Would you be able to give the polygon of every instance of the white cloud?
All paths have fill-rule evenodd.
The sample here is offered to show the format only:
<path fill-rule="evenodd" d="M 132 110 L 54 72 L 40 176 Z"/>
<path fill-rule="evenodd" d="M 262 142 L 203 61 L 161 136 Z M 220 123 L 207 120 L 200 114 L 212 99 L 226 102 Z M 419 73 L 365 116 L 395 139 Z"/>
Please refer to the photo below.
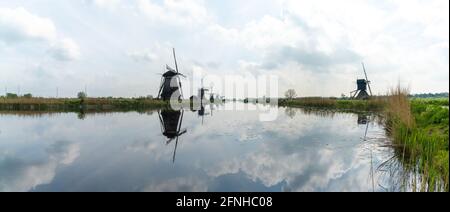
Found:
<path fill-rule="evenodd" d="M 121 0 L 92 0 L 95 5 L 99 7 L 108 9 L 113 10 L 115 10 L 121 2 Z"/>
<path fill-rule="evenodd" d="M 361 62 L 366 62 L 375 93 L 383 93 L 400 79 L 406 84 L 411 84 L 412 92 L 437 92 L 448 91 L 448 61 L 449 34 L 448 1 L 439 0 L 383 1 L 370 1 L 348 0 L 338 1 L 321 0 L 315 1 L 299 0 L 250 1 L 243 3 L 239 1 L 169 0 L 135 0 L 131 1 L 113 0 L 85 0 L 80 2 L 74 1 L 58 1 L 46 10 L 27 2 L 27 9 L 0 9 L 0 50 L 5 50 L 11 61 L 37 51 L 36 43 L 52 50 L 46 51 L 58 60 L 80 58 L 82 52 L 86 59 L 71 70 L 75 73 L 84 70 L 102 70 L 123 79 L 123 83 L 113 88 L 104 88 L 98 95 L 121 95 L 128 96 L 146 92 L 157 93 L 158 88 L 147 83 L 139 83 L 132 78 L 140 74 L 124 74 L 132 70 L 137 73 L 159 72 L 164 64 L 172 62 L 170 48 L 174 47 L 180 52 L 179 59 L 187 75 L 197 65 L 214 74 L 230 74 L 242 71 L 241 60 L 252 65 L 253 73 L 269 73 L 279 75 L 284 87 L 295 89 L 304 96 L 338 96 L 354 89 L 356 77 L 362 77 Z M 98 85 L 108 84 L 100 72 L 96 78 L 80 76 L 78 84 L 94 83 Z M 78 48 L 69 48 L 60 41 L 67 38 L 82 45 Z M 148 47 L 152 43 L 171 43 L 160 50 Z M 91 9 L 95 7 L 115 11 L 106 13 Z M 130 63 L 129 57 L 136 61 L 155 61 L 151 63 Z M 12 22 L 8 17 L 23 17 Z M 22 0 L 17 0 L 19 8 Z M 319 80 L 322 86 L 316 85 Z M 130 87 L 136 88 L 131 92 Z"/>
<path fill-rule="evenodd" d="M 192 27 L 207 23 L 210 19 L 208 12 L 204 5 L 202 0 L 163 0 L 161 5 L 148 0 L 138 0 L 138 8 L 146 17 L 155 22 L 161 24 L 166 24 L 180 26 L 188 26 Z"/>
<path fill-rule="evenodd" d="M 141 61 L 148 62 L 152 62 L 158 59 L 158 56 L 155 54 L 149 51 L 130 51 L 126 52 L 126 55 L 133 59 L 134 61 L 139 62 L 143 62 Z"/>
<path fill-rule="evenodd" d="M 0 167 L 2 171 L 0 175 L 0 191 L 5 192 L 24 192 L 32 190 L 37 186 L 51 183 L 55 176 L 57 168 L 61 165 L 70 165 L 79 157 L 80 147 L 78 143 L 75 143 L 63 141 L 59 141 L 54 143 L 47 148 L 47 153 L 46 158 L 37 161 L 35 160 L 28 160 L 14 156 L 6 155 L 0 155 Z"/>
<path fill-rule="evenodd" d="M 51 56 L 58 60 L 65 61 L 78 59 L 80 55 L 80 51 L 76 42 L 70 38 L 58 35 L 56 28 L 51 19 L 39 17 L 27 11 L 25 8 L 20 7 L 15 9 L 5 8 L 0 8 L 0 42 L 2 41 L 8 44 L 14 45 L 16 43 L 31 41 L 43 42 L 49 49 Z"/>
<path fill-rule="evenodd" d="M 196 176 L 186 176 L 181 178 L 169 179 L 163 182 L 152 183 L 145 186 L 145 188 L 141 191 L 148 192 L 202 192 L 206 192 L 208 188 L 207 183 L 204 179 L 200 179 Z"/>
<path fill-rule="evenodd" d="M 80 51 L 78 46 L 75 41 L 69 38 L 65 38 L 52 45 L 50 51 L 53 57 L 58 60 L 65 61 L 77 60 L 81 56 Z"/>
<path fill-rule="evenodd" d="M 50 41 L 54 40 L 56 37 L 56 31 L 55 27 L 53 23 L 50 19 L 40 17 L 32 14 L 23 8 L 22 7 L 14 9 L 4 8 L 0 8 L 0 40 L 7 42 L 20 42 L 25 40 L 32 39 Z"/>

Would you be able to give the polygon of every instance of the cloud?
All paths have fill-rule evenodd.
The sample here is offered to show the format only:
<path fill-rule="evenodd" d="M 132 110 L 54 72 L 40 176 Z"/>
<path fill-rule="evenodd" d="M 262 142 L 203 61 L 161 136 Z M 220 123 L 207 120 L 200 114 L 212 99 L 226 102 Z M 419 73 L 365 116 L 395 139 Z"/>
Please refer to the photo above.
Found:
<path fill-rule="evenodd" d="M 86 0 L 82 1 L 60 1 L 44 9 L 36 3 L 26 3 L 26 9 L 2 9 L 0 13 L 0 51 L 8 56 L 9 60 L 0 65 L 3 70 L 11 69 L 10 75 L 15 75 L 22 67 L 18 65 L 11 67 L 20 58 L 25 58 L 32 63 L 43 62 L 27 56 L 33 53 L 40 56 L 39 49 L 56 59 L 50 62 L 66 61 L 84 56 L 88 62 L 79 61 L 76 66 L 67 67 L 74 73 L 95 69 L 94 78 L 87 73 L 78 75 L 81 82 L 74 83 L 70 89 L 77 89 L 76 84 L 88 84 L 107 85 L 109 81 L 103 78 L 104 71 L 123 79 L 121 84 L 110 88 L 98 89 L 97 96 L 128 96 L 145 92 L 157 93 L 159 87 L 146 83 L 137 84 L 136 75 L 128 72 L 141 73 L 160 70 L 162 65 L 173 62 L 170 57 L 170 48 L 175 47 L 180 53 L 180 63 L 187 73 L 196 65 L 202 64 L 209 73 L 228 74 L 239 72 L 241 61 L 252 65 L 252 73 L 277 74 L 283 87 L 295 89 L 304 96 L 338 96 L 354 89 L 355 79 L 363 75 L 360 64 L 366 62 L 375 93 L 382 94 L 401 79 L 404 84 L 411 84 L 412 92 L 440 92 L 448 90 L 448 48 L 448 1 L 434 0 L 425 2 L 421 0 L 401 1 L 368 1 L 346 0 L 337 2 L 326 0 L 311 1 L 305 0 L 242 1 L 166 0 L 135 0 L 131 1 L 113 0 Z M 149 43 L 170 43 L 163 52 L 148 47 Z M 66 38 L 80 44 L 79 48 L 69 48 L 60 41 Z M 130 57 L 140 63 L 130 63 Z M 114 10 L 106 13 L 99 9 Z M 21 0 L 14 4 L 21 5 Z M 315 82 L 321 82 L 319 87 Z"/>
<path fill-rule="evenodd" d="M 80 55 L 81 55 L 80 50 L 76 42 L 69 38 L 65 38 L 59 41 L 50 48 L 50 52 L 53 57 L 58 60 L 63 61 L 68 61 L 75 60 L 79 59 Z"/>
<path fill-rule="evenodd" d="M 92 0 L 92 3 L 97 6 L 101 8 L 107 8 L 105 9 L 115 10 L 121 2 L 121 0 Z"/>
<path fill-rule="evenodd" d="M 6 8 L 0 8 L 0 39 L 7 43 L 16 42 L 22 42 L 30 39 L 35 40 L 53 41 L 56 37 L 56 31 L 55 27 L 53 23 L 50 19 L 40 17 L 32 14 L 23 8 L 12 9 Z"/>
<path fill-rule="evenodd" d="M 126 52 L 126 55 L 134 60 L 134 61 L 139 62 L 152 62 L 158 59 L 158 56 L 155 54 L 149 51 L 128 51 L 130 52 Z"/>
<path fill-rule="evenodd" d="M 201 179 L 200 180 L 198 176 L 185 176 L 183 177 L 171 179 L 166 180 L 163 182 L 152 183 L 145 186 L 145 188 L 141 191 L 148 192 L 201 192 L 205 192 L 208 190 L 208 186 L 206 180 L 207 179 Z"/>
<path fill-rule="evenodd" d="M 153 3 L 153 1 L 145 0 L 137 0 L 137 6 L 140 12 L 141 12 L 149 19 L 157 23 L 162 24 L 166 24 L 180 26 L 185 26 L 192 27 L 201 25 L 207 23 L 210 19 L 209 15 L 206 9 L 202 0 L 163 0 L 161 4 Z"/>
<path fill-rule="evenodd" d="M 62 61 L 68 61 L 78 59 L 80 55 L 80 51 L 76 42 L 70 38 L 68 38 L 58 35 L 56 28 L 52 20 L 34 15 L 27 11 L 26 9 L 20 7 L 15 9 L 5 8 L 0 8 L 0 42 L 2 41 L 7 44 L 14 45 L 18 43 L 29 42 L 27 41 L 44 43 L 49 49 L 49 53 L 54 59 Z"/>
<path fill-rule="evenodd" d="M 5 192 L 24 192 L 29 191 L 39 185 L 49 184 L 55 176 L 56 170 L 60 165 L 71 165 L 79 156 L 80 146 L 76 143 L 64 141 L 60 141 L 54 143 L 47 148 L 47 153 L 46 157 L 39 160 L 29 160 L 12 155 L 0 155 L 0 170 L 2 171 L 0 175 L 0 191 Z"/>

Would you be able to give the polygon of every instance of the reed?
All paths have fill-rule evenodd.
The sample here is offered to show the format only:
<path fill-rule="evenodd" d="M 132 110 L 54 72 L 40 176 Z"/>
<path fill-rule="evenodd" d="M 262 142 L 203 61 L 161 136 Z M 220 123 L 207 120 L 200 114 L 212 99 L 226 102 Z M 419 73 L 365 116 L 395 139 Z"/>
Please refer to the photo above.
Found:
<path fill-rule="evenodd" d="M 438 105 L 439 103 L 420 100 L 411 100 L 408 98 L 409 90 L 398 86 L 389 91 L 388 100 L 386 108 L 386 128 L 389 134 L 393 139 L 396 149 L 397 156 L 404 165 L 403 166 L 408 171 L 420 174 L 420 181 L 415 185 L 420 187 L 417 191 L 449 191 L 448 146 L 448 109 Z"/>

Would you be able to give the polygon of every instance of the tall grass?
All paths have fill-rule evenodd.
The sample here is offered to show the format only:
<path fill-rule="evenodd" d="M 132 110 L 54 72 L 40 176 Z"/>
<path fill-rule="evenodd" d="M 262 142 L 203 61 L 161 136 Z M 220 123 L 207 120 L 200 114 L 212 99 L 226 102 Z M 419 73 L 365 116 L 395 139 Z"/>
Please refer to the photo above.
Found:
<path fill-rule="evenodd" d="M 388 132 L 392 136 L 398 158 L 403 163 L 403 167 L 412 173 L 416 173 L 420 176 L 418 180 L 406 180 L 406 182 L 412 182 L 412 187 L 417 187 L 416 191 L 449 191 L 448 136 L 448 109 L 434 105 L 429 105 L 425 102 L 411 102 L 408 97 L 409 90 L 398 86 L 390 90 L 386 110 L 386 127 Z"/>
<path fill-rule="evenodd" d="M 396 126 L 400 124 L 405 125 L 405 127 L 410 128 L 414 127 L 414 120 L 411 112 L 411 108 L 410 101 L 408 97 L 409 93 L 409 89 L 403 88 L 402 89 L 400 85 L 395 88 L 390 89 L 388 96 L 387 107 L 386 112 L 389 119 L 388 121 L 391 122 L 388 126 Z"/>

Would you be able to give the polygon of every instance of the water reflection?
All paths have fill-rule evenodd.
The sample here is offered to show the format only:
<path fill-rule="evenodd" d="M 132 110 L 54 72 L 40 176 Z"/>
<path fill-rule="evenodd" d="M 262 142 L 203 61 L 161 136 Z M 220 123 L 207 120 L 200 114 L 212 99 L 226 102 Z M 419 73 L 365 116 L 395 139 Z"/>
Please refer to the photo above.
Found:
<path fill-rule="evenodd" d="M 287 116 L 292 119 L 296 116 L 296 113 L 297 109 L 293 108 L 286 108 L 285 111 L 286 116 Z"/>
<path fill-rule="evenodd" d="M 395 154 L 391 148 L 383 145 L 386 139 L 383 126 L 378 124 L 370 114 L 365 118 L 357 114 L 332 111 L 321 111 L 287 108 L 280 108 L 280 117 L 272 122 L 259 122 L 258 112 L 221 111 L 220 105 L 210 104 L 191 112 L 187 110 L 173 111 L 169 110 L 121 113 L 107 113 L 100 115 L 86 113 L 87 118 L 80 120 L 77 113 L 60 113 L 52 115 L 30 116 L 0 115 L 0 191 L 383 191 L 387 188 L 394 190 L 388 176 L 376 168 Z M 202 126 L 199 116 L 206 119 Z"/>
<path fill-rule="evenodd" d="M 369 118 L 370 117 L 365 114 L 358 114 L 358 124 L 361 125 L 367 125 L 369 121 L 368 120 Z"/>
<path fill-rule="evenodd" d="M 182 127 L 184 112 L 183 110 L 178 111 L 168 110 L 164 110 L 159 112 L 159 116 L 162 134 L 167 138 L 166 145 L 169 145 L 174 139 L 175 141 L 175 145 L 173 155 L 173 162 L 175 162 L 176 153 L 180 136 L 181 136 L 187 132 L 187 129 L 181 129 Z"/>

